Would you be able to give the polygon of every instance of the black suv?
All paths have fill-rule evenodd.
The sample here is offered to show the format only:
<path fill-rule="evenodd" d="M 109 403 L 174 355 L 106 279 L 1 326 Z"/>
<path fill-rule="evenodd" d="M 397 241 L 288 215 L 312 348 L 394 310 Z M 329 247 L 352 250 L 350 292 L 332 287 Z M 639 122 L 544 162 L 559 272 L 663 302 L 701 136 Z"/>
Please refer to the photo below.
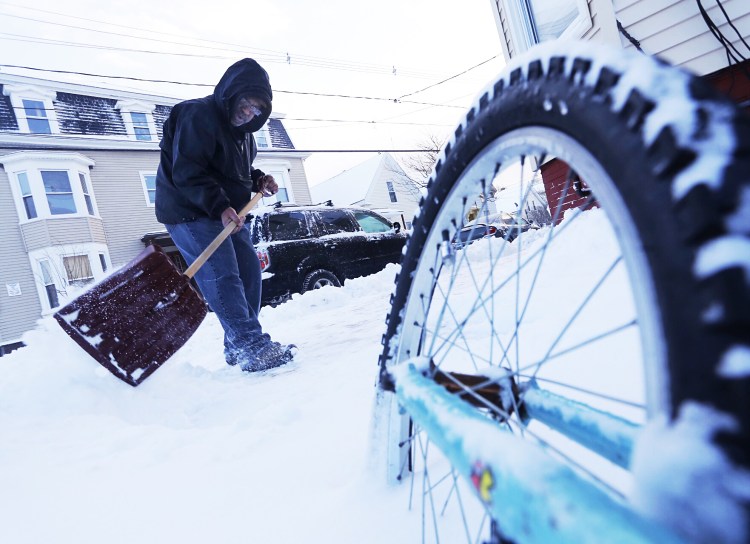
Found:
<path fill-rule="evenodd" d="M 287 300 L 294 293 L 301 293 L 325 285 L 340 286 L 347 279 L 379 272 L 389 263 L 399 263 L 406 238 L 398 223 L 392 223 L 376 212 L 362 208 L 325 205 L 302 206 L 286 204 L 253 210 L 247 221 L 263 270 L 262 303 L 274 305 Z"/>

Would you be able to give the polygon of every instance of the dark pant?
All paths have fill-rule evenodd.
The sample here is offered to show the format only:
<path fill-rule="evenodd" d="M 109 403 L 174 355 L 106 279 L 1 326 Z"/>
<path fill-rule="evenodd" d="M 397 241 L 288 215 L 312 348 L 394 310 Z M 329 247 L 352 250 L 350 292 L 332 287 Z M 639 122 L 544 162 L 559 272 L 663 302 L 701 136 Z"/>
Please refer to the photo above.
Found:
<path fill-rule="evenodd" d="M 262 329 L 258 319 L 261 296 L 261 270 L 256 252 L 251 242 L 248 227 L 228 237 L 194 276 L 205 299 L 218 318 L 224 330 L 225 357 L 230 364 L 241 363 L 252 351 L 250 346 L 261 337 Z M 167 230 L 189 266 L 224 228 L 220 220 L 199 219 L 191 222 L 166 225 Z"/>

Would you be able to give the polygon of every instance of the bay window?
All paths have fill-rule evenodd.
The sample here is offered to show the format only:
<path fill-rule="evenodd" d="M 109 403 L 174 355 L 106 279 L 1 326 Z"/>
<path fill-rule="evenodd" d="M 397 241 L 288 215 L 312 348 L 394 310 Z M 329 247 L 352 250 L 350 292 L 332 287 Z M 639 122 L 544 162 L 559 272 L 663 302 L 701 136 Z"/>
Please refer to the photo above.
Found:
<path fill-rule="evenodd" d="M 89 168 L 94 165 L 93 161 L 78 153 L 68 152 L 29 152 L 25 151 L 11 154 L 0 157 L 0 161 L 10 178 L 17 180 L 11 186 L 20 222 L 61 217 L 78 216 L 97 216 L 95 198 L 89 174 Z"/>

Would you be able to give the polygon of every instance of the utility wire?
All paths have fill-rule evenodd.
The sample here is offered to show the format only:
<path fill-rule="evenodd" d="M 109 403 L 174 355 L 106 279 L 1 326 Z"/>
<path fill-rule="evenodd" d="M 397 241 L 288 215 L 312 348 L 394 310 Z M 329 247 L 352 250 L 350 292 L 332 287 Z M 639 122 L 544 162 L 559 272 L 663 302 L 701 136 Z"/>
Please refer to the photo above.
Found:
<path fill-rule="evenodd" d="M 399 100 L 425 91 L 429 89 L 443 84 L 449 81 L 467 73 L 497 58 L 498 54 L 491 57 L 461 72 L 456 74 L 436 83 L 430 85 L 419 90 L 400 96 Z"/>
<path fill-rule="evenodd" d="M 258 150 L 260 154 L 283 154 L 306 153 L 414 153 L 438 152 L 438 149 L 409 149 L 387 148 L 361 149 L 277 149 L 262 148 Z M 60 135 L 52 134 L 13 134 L 16 136 L 33 139 L 36 143 L 44 139 L 51 140 L 55 140 L 59 139 Z M 98 139 L 87 137 L 78 137 L 77 140 L 83 142 L 75 148 L 83 150 L 97 150 L 102 148 L 90 143 L 88 145 L 92 147 L 87 147 L 87 142 L 98 141 Z M 59 150 L 59 147 L 53 144 L 35 144 L 32 149 L 41 150 Z M 133 148 L 123 147 L 125 148 L 111 147 L 106 150 L 113 152 L 131 152 Z M 140 142 L 140 144 L 152 144 L 154 149 L 158 149 L 156 146 L 157 142 Z M 148 147 L 140 146 L 139 147 L 148 149 Z"/>
<path fill-rule="evenodd" d="M 731 20 L 722 3 L 720 0 L 716 0 L 717 4 L 725 18 L 730 27 L 734 30 L 738 37 L 748 50 L 750 50 L 750 46 L 748 43 L 734 24 L 732 20 Z"/>
<path fill-rule="evenodd" d="M 171 80 L 164 80 L 143 78 L 139 78 L 131 76 L 121 76 L 97 74 L 82 72 L 41 68 L 2 63 L 0 67 L 55 73 L 123 80 L 153 83 L 171 84 L 200 87 L 214 87 L 216 84 L 198 83 L 190 83 Z M 446 104 L 441 104 L 388 98 L 357 95 L 350 95 L 330 93 L 323 93 L 274 89 L 274 93 L 293 94 L 298 95 L 354 99 L 391 102 L 392 103 L 405 103 L 449 108 L 466 109 L 465 107 Z"/>
<path fill-rule="evenodd" d="M 355 61 L 347 61 L 302 55 L 291 54 L 282 51 L 251 47 L 231 43 L 208 40 L 177 34 L 166 33 L 122 25 L 114 25 L 141 32 L 184 38 L 231 47 L 213 47 L 192 43 L 176 42 L 172 39 L 168 40 L 145 36 L 136 36 L 129 34 L 85 27 L 6 13 L 0 15 L 56 26 L 116 36 L 162 43 L 223 51 L 239 52 L 264 55 L 265 61 L 288 64 L 296 64 L 334 69 L 385 74 L 395 73 L 393 67 Z M 436 74 L 406 69 L 399 69 L 397 73 L 406 77 L 425 78 L 431 78 Z M 127 48 L 117 48 L 106 46 L 98 46 L 105 48 L 125 51 L 158 54 L 173 54 L 164 52 Z M 107 22 L 70 16 L 62 13 L 42 10 L 35 10 L 59 16 L 70 17 L 100 24 L 112 25 Z M 56 42 L 60 44 L 75 47 L 98 47 L 94 45 L 72 42 Z M 188 55 L 182 55 L 211 58 L 227 58 L 196 54 Z M 18 41 L 34 37 L 21 35 L 11 35 L 20 37 Z M 4 3 L 0 2 L 1 4 L 22 7 L 15 4 Z"/>
<path fill-rule="evenodd" d="M 395 122 L 384 120 L 356 120 L 334 119 L 304 118 L 284 117 L 283 121 L 298 121 L 321 122 L 337 123 L 356 124 L 377 124 L 417 126 L 429 126 L 446 127 L 453 126 L 453 124 L 425 123 L 399 122 Z"/>
<path fill-rule="evenodd" d="M 739 63 L 748 60 L 738 49 L 723 33 L 712 19 L 702 4 L 701 0 L 696 0 L 700 13 L 710 31 L 721 44 L 724 48 L 730 65 L 734 63 Z M 737 30 L 729 19 L 724 10 L 720 0 L 715 0 L 721 9 L 730 25 L 737 33 Z M 742 42 L 747 46 L 747 42 L 742 38 Z"/>
<path fill-rule="evenodd" d="M 51 39 L 8 33 L 0 33 L 0 39 L 40 44 L 102 50 L 169 56 L 215 59 L 236 59 L 236 55 L 213 55 L 202 53 L 172 52 L 116 46 L 102 45 Z M 303 61 L 294 63 L 296 65 L 364 73 L 386 75 L 392 73 L 390 68 L 373 69 L 357 65 L 336 65 L 320 61 Z M 287 64 L 289 56 L 280 54 L 273 55 L 265 54 L 253 54 L 254 58 L 265 63 Z M 405 73 L 405 77 L 424 78 L 429 76 L 418 76 Z M 239 54 L 247 55 L 246 51 Z"/>

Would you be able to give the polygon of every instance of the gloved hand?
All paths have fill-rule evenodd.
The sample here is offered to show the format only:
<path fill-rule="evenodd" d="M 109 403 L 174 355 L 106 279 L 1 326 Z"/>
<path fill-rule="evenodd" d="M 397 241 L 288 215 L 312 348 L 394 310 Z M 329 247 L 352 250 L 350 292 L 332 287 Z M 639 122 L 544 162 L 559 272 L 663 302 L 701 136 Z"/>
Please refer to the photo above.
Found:
<path fill-rule="evenodd" d="M 231 233 L 234 234 L 240 230 L 243 226 L 245 222 L 245 217 L 240 217 L 234 208 L 230 207 L 222 211 L 221 217 L 222 223 L 225 227 L 231 223 L 235 223 L 235 227 Z"/>
<path fill-rule="evenodd" d="M 257 184 L 260 191 L 265 196 L 271 196 L 277 193 L 279 189 L 278 185 L 273 176 L 266 174 L 259 178 Z"/>

